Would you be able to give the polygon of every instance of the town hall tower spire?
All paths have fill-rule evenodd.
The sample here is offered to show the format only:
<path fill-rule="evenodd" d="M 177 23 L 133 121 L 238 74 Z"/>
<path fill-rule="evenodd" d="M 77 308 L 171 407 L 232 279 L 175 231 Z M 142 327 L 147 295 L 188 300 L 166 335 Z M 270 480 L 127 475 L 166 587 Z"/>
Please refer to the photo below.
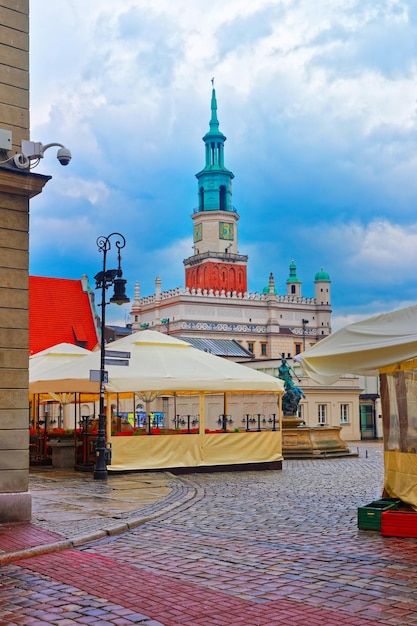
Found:
<path fill-rule="evenodd" d="M 232 181 L 234 174 L 224 166 L 224 144 L 227 138 L 219 129 L 216 92 L 213 85 L 211 99 L 211 117 L 208 131 L 203 138 L 205 145 L 205 166 L 196 176 L 198 183 L 198 206 L 194 211 L 192 217 L 194 225 L 194 255 L 184 260 L 186 287 L 216 292 L 245 293 L 247 289 L 247 257 L 238 253 L 238 238 L 237 223 L 240 218 L 232 203 Z"/>

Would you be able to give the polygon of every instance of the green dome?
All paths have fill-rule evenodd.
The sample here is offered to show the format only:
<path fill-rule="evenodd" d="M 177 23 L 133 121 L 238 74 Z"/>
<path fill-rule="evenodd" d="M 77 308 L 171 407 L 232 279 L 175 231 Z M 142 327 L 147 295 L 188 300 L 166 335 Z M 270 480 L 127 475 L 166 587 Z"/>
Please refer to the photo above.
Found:
<path fill-rule="evenodd" d="M 286 281 L 287 285 L 289 283 L 301 283 L 301 280 L 297 277 L 296 272 L 296 265 L 294 261 L 293 259 L 289 267 L 290 271 L 290 275 Z"/>
<path fill-rule="evenodd" d="M 315 278 L 315 282 L 330 282 L 330 277 L 328 273 L 327 273 L 322 267 L 320 271 L 316 273 Z"/>
<path fill-rule="evenodd" d="M 265 296 L 266 295 L 270 293 L 270 289 L 269 285 L 268 285 L 264 287 L 262 292 Z M 274 294 L 278 294 L 278 291 L 276 287 L 274 285 L 273 292 Z"/>

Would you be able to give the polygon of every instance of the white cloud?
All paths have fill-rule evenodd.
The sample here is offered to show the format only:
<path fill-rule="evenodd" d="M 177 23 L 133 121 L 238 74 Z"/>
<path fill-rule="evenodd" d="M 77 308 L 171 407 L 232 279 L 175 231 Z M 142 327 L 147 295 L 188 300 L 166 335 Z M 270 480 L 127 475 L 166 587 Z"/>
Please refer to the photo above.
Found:
<path fill-rule="evenodd" d="M 66 182 L 65 186 L 62 191 L 63 195 L 70 198 L 83 199 L 87 200 L 91 205 L 97 205 L 106 201 L 109 196 L 109 190 L 106 184 L 102 181 L 84 180 L 73 177 L 69 177 Z"/>
<path fill-rule="evenodd" d="M 165 290 L 183 283 L 183 259 L 192 254 L 192 222 L 189 216 L 197 201 L 194 174 L 204 165 L 204 147 L 200 138 L 209 128 L 211 76 L 215 76 L 221 129 L 227 136 L 226 165 L 235 172 L 234 201 L 241 215 L 239 253 L 248 255 L 252 289 L 261 290 L 272 270 L 281 292 L 293 257 L 307 285 L 322 264 L 332 276 L 339 315 L 352 315 L 351 306 L 363 307 L 364 301 L 394 303 L 399 299 L 391 293 L 400 278 L 410 289 L 414 281 L 417 228 L 413 221 L 417 197 L 417 129 L 416 125 L 417 15 L 410 0 L 213 0 L 208 4 L 200 0 L 72 0 L 68 2 L 35 1 L 31 7 L 31 105 L 32 139 L 45 143 L 59 140 L 71 149 L 74 159 L 65 170 L 48 155 L 37 169 L 54 175 L 41 197 L 34 199 L 31 214 L 31 262 L 35 273 L 47 273 L 52 266 L 62 272 L 96 271 L 95 239 L 102 232 L 122 231 L 127 237 L 124 273 L 133 292 L 134 281 L 139 279 L 143 295 L 153 290 L 154 277 L 159 274 Z M 403 298 L 413 299 L 411 290 Z M 63 263 L 56 267 L 57 254 Z"/>
<path fill-rule="evenodd" d="M 317 237 L 320 231 L 320 241 L 327 242 L 334 267 L 339 265 L 339 270 L 349 273 L 353 281 L 359 284 L 372 281 L 378 284 L 395 281 L 401 282 L 405 280 L 414 279 L 417 260 L 417 224 L 403 226 L 383 220 L 377 220 L 366 225 L 357 223 L 340 224 L 316 229 L 314 233 Z"/>

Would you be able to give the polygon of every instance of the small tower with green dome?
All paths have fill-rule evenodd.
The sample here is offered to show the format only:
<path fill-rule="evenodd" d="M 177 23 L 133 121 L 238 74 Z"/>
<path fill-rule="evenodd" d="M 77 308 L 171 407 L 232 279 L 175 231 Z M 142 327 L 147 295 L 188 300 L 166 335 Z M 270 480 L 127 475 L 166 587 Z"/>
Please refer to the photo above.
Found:
<path fill-rule="evenodd" d="M 287 295 L 298 297 L 302 296 L 301 291 L 302 282 L 297 276 L 297 268 L 293 259 L 289 267 L 290 273 L 288 278 L 286 282 L 287 284 Z"/>
<path fill-rule="evenodd" d="M 277 295 L 278 291 L 275 285 L 275 282 L 274 277 L 272 271 L 269 276 L 269 278 L 268 285 L 264 287 L 262 291 L 263 295 Z"/>
<path fill-rule="evenodd" d="M 314 281 L 315 285 L 315 296 L 317 305 L 330 305 L 331 301 L 330 289 L 330 285 L 331 281 L 329 275 L 322 267 L 319 272 L 316 273 Z"/>

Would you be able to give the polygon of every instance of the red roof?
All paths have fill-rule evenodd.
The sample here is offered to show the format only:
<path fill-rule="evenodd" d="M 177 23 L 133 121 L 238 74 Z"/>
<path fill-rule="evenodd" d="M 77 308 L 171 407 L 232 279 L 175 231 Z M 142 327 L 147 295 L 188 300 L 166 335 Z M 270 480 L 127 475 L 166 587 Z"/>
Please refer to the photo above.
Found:
<path fill-rule="evenodd" d="M 29 346 L 30 354 L 34 354 L 54 345 L 64 342 L 84 347 L 90 350 L 94 349 L 99 341 L 89 293 L 83 290 L 83 282 L 79 280 L 30 276 L 29 281 Z"/>

